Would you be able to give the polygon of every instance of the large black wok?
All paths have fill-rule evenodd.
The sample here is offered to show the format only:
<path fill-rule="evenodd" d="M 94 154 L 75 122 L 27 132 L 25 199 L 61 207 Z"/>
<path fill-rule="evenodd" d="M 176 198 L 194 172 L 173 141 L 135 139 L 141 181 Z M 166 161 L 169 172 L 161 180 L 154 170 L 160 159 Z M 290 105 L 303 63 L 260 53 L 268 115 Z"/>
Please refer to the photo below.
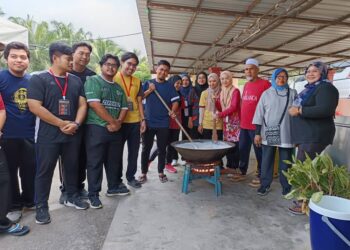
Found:
<path fill-rule="evenodd" d="M 236 145 L 232 143 L 222 141 L 202 140 L 194 140 L 191 142 L 186 140 L 184 141 L 179 141 L 171 143 L 171 144 L 183 158 L 185 160 L 190 162 L 201 163 L 210 163 L 216 161 L 221 160 L 223 156 L 225 156 L 228 151 Z"/>

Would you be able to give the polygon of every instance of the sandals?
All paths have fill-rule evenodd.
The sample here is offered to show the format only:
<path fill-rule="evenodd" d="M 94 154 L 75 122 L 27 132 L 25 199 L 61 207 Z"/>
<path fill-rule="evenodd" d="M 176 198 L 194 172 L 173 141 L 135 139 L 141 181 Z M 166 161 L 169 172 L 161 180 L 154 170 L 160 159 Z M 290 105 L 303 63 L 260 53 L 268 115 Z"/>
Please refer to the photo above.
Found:
<path fill-rule="evenodd" d="M 297 201 L 293 201 L 293 206 L 292 206 L 288 208 L 289 212 L 290 212 L 296 215 L 302 215 L 306 214 L 302 211 L 302 202 Z"/>
<path fill-rule="evenodd" d="M 138 181 L 142 184 L 145 184 L 143 183 L 147 182 L 147 175 L 142 175 L 138 177 Z"/>
<path fill-rule="evenodd" d="M 168 180 L 167 176 L 164 174 L 160 174 L 159 177 L 160 182 L 163 183 L 167 182 Z"/>
<path fill-rule="evenodd" d="M 6 233 L 16 236 L 22 236 L 28 234 L 30 230 L 28 226 L 23 226 L 18 223 L 14 224 L 10 227 L 10 228 L 5 231 Z"/>

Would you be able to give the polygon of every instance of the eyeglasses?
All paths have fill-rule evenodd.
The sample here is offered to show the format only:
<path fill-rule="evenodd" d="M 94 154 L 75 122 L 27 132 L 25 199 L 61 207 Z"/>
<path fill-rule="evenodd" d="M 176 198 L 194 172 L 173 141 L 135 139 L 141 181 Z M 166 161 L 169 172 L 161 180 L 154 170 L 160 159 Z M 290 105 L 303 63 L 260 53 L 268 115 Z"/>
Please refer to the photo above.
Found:
<path fill-rule="evenodd" d="M 116 68 L 118 68 L 118 65 L 116 64 L 104 63 L 103 65 L 107 67 Z"/>

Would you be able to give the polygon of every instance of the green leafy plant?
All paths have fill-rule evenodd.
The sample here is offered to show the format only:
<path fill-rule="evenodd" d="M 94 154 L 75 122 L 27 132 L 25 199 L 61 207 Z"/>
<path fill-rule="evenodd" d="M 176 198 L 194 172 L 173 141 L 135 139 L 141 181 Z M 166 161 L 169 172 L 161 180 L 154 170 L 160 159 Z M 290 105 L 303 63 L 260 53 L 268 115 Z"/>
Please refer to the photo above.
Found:
<path fill-rule="evenodd" d="M 302 200 L 304 204 L 303 208 L 305 209 L 307 204 L 310 199 L 317 202 L 321 199 L 323 194 L 341 197 L 349 199 L 350 197 L 350 174 L 345 166 L 338 166 L 334 164 L 331 158 L 328 154 L 324 154 L 318 155 L 312 160 L 309 156 L 306 156 L 306 160 L 303 162 L 293 157 L 293 162 L 285 161 L 288 164 L 293 166 L 287 170 L 283 172 L 292 188 L 291 192 L 284 197 L 290 199 L 294 198 L 298 200 Z"/>

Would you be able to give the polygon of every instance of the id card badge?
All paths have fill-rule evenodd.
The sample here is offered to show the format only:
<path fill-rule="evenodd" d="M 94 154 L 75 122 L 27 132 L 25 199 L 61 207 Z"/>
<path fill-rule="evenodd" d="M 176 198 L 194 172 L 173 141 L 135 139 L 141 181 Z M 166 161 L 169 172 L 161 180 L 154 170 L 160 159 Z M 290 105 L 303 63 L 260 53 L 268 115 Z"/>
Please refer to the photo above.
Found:
<path fill-rule="evenodd" d="M 133 111 L 133 103 L 131 99 L 129 97 L 127 100 L 128 111 Z"/>
<path fill-rule="evenodd" d="M 70 101 L 65 99 L 60 99 L 58 105 L 58 109 L 59 109 L 58 111 L 59 115 L 70 115 Z"/>
<path fill-rule="evenodd" d="M 189 115 L 188 103 L 186 99 L 185 101 L 185 105 L 184 114 L 187 118 Z"/>

